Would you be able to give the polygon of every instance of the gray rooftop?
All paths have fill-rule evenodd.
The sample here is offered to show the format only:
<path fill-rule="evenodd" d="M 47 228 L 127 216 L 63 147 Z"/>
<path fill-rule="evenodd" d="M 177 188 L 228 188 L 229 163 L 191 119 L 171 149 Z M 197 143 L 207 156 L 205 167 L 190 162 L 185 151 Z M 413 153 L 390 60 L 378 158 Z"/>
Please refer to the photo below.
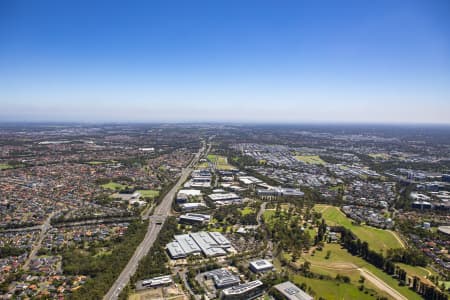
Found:
<path fill-rule="evenodd" d="M 273 286 L 289 300 L 314 300 L 314 298 L 306 293 L 291 282 L 290 281 L 286 281 L 286 282 Z"/>

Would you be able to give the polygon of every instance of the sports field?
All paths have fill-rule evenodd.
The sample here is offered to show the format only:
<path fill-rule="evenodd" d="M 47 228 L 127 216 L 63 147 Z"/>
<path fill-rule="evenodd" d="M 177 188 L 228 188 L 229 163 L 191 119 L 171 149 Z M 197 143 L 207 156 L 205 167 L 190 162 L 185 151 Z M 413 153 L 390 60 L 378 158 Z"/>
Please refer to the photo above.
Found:
<path fill-rule="evenodd" d="M 317 155 L 296 155 L 295 158 L 299 161 L 301 161 L 308 164 L 318 164 L 323 165 L 326 163 Z"/>
<path fill-rule="evenodd" d="M 404 247 L 404 246 L 397 234 L 393 231 L 380 229 L 364 225 L 357 225 L 352 223 L 352 220 L 345 216 L 338 207 L 323 205 L 315 205 L 314 210 L 321 212 L 323 217 L 328 225 L 334 226 L 335 225 L 339 225 L 349 229 L 360 239 L 369 243 L 370 248 L 377 251 L 387 251 L 387 249 Z"/>
<path fill-rule="evenodd" d="M 113 190 L 120 190 L 125 188 L 128 186 L 119 183 L 113 182 L 109 182 L 109 183 L 101 185 L 103 188 Z"/>
<path fill-rule="evenodd" d="M 214 165 L 215 165 L 218 170 L 230 170 L 236 168 L 234 167 L 228 163 L 227 159 L 225 156 L 210 154 L 207 157 L 208 160 Z"/>

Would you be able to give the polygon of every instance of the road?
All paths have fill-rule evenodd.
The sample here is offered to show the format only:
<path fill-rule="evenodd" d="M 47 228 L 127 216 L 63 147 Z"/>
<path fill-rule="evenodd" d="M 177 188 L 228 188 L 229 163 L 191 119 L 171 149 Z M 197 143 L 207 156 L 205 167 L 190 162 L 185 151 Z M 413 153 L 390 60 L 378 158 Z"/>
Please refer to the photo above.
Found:
<path fill-rule="evenodd" d="M 262 222 L 262 217 L 266 209 L 267 202 L 263 202 L 260 207 L 259 211 L 258 211 L 256 219 L 257 219 L 258 226 L 261 226 Z"/>
<path fill-rule="evenodd" d="M 161 202 L 154 211 L 154 214 L 150 218 L 147 232 L 141 244 L 136 248 L 135 252 L 113 285 L 104 297 L 103 300 L 113 300 L 117 299 L 122 290 L 128 283 L 132 275 L 136 272 L 139 262 L 149 251 L 156 239 L 162 227 L 162 224 L 170 213 L 173 199 L 178 190 L 187 179 L 206 148 L 203 146 L 188 166 L 182 170 L 181 175 L 176 183 L 172 188 L 165 196 Z"/>
<path fill-rule="evenodd" d="M 57 212 L 52 212 L 47 218 L 44 223 L 40 226 L 41 230 L 39 237 L 36 243 L 34 244 L 32 249 L 27 259 L 24 264 L 23 269 L 28 271 L 30 262 L 35 258 L 37 253 L 41 247 L 43 241 L 45 237 L 47 232 L 51 227 L 51 219 L 56 213 Z"/>

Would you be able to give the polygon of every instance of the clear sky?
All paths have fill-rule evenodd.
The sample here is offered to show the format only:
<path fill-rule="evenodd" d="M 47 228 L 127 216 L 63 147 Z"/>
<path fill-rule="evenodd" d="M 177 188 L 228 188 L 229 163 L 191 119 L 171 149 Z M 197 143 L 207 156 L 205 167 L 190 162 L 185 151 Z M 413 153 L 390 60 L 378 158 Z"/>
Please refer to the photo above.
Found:
<path fill-rule="evenodd" d="M 450 1 L 344 0 L 249 1 L 245 0 L 123 1 L 0 0 L 0 121 L 86 121 L 90 122 L 127 121 L 150 122 L 168 121 L 305 122 L 333 122 L 450 123 Z"/>

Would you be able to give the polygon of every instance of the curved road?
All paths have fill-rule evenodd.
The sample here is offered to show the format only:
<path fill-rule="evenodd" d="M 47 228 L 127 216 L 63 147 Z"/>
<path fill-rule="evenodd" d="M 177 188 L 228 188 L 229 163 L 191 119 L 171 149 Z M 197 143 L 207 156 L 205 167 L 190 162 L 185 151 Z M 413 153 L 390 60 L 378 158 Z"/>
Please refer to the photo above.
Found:
<path fill-rule="evenodd" d="M 163 224 L 170 212 L 173 199 L 180 186 L 185 182 L 200 158 L 206 148 L 203 146 L 195 156 L 187 168 L 183 169 L 180 177 L 176 183 L 172 188 L 165 196 L 154 212 L 153 216 L 150 217 L 148 230 L 141 244 L 136 248 L 135 252 L 117 279 L 104 297 L 103 300 L 113 300 L 117 299 L 122 290 L 128 283 L 132 275 L 136 272 L 139 262 L 149 251 L 156 239 L 161 229 Z"/>

